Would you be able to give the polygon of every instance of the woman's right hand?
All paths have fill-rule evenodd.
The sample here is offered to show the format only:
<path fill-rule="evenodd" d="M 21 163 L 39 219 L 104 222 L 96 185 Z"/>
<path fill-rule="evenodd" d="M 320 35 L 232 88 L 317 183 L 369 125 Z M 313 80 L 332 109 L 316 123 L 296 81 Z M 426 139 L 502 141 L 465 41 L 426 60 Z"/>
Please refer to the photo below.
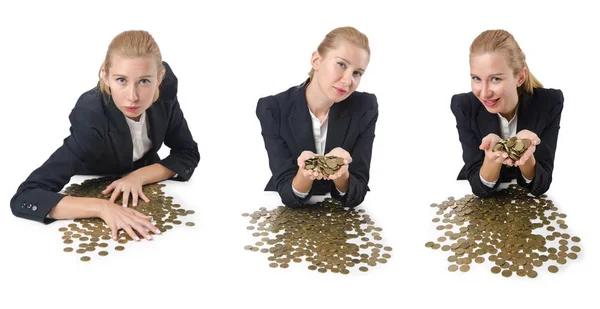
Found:
<path fill-rule="evenodd" d="M 141 235 L 148 240 L 153 239 L 148 232 L 148 230 L 156 234 L 160 234 L 160 230 L 151 223 L 152 218 L 151 216 L 147 216 L 133 209 L 120 206 L 106 200 L 102 200 L 103 202 L 98 217 L 105 221 L 111 230 L 113 240 L 117 240 L 118 231 L 122 229 L 133 239 L 139 242 L 139 238 L 135 232 L 136 231 Z"/>
<path fill-rule="evenodd" d="M 311 170 L 307 170 L 305 165 L 305 161 L 310 158 L 319 156 L 311 151 L 303 151 L 297 159 L 297 165 L 299 166 L 299 170 L 301 173 L 303 177 L 308 178 L 311 180 L 316 180 L 314 179 L 320 180 L 324 177 L 322 173 L 319 173 Z"/>
<path fill-rule="evenodd" d="M 506 153 L 498 151 L 493 150 L 494 146 L 502 139 L 498 135 L 491 133 L 484 137 L 478 149 L 485 151 L 485 158 L 486 160 L 500 164 L 504 164 L 509 166 L 513 166 L 514 162 L 510 159 Z"/>

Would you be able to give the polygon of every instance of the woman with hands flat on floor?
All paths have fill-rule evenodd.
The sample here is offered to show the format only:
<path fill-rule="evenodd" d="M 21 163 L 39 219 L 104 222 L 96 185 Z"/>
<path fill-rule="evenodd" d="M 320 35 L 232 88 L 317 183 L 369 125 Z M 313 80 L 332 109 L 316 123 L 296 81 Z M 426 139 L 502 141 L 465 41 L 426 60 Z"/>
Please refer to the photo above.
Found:
<path fill-rule="evenodd" d="M 459 136 L 463 151 L 463 160 L 465 164 L 459 174 L 458 179 L 468 179 L 474 194 L 480 197 L 487 197 L 493 194 L 501 182 L 509 182 L 516 178 L 518 184 L 528 189 L 531 194 L 539 196 L 548 190 L 552 181 L 552 174 L 563 105 L 563 93 L 559 90 L 542 88 L 542 84 L 530 72 L 525 60 L 525 56 L 513 36 L 505 30 L 488 30 L 480 34 L 473 42 L 470 49 L 470 70 L 472 92 L 454 95 L 451 102 L 451 109 L 456 119 Z M 492 150 L 497 142 L 515 136 L 519 139 L 528 139 L 532 144 L 517 161 L 513 161 L 506 153 Z"/>
<path fill-rule="evenodd" d="M 306 81 L 279 94 L 262 98 L 258 101 L 256 113 L 260 122 L 272 176 L 265 189 L 269 191 L 278 191 L 283 203 L 290 207 L 302 207 L 311 195 L 322 195 L 330 193 L 332 197 L 340 199 L 345 207 L 353 207 L 362 203 L 368 190 L 369 172 L 372 148 L 378 114 L 378 105 L 375 95 L 355 91 L 369 63 L 370 51 L 367 37 L 353 27 L 341 27 L 331 31 L 312 54 L 311 61 L 312 68 Z M 335 173 L 329 176 L 306 169 L 305 160 L 319 155 L 342 157 L 344 165 Z"/>
<path fill-rule="evenodd" d="M 47 223 L 60 219 L 100 217 L 111 229 L 114 240 L 121 228 L 134 239 L 139 240 L 136 232 L 147 239 L 151 239 L 150 232 L 161 233 L 152 223 L 152 218 L 128 207 L 129 201 L 134 207 L 141 201 L 150 202 L 142 191 L 142 186 L 168 179 L 188 181 L 200 159 L 196 143 L 193 139 L 177 98 L 177 79 L 168 64 L 163 61 L 158 45 L 150 34 L 144 31 L 125 31 L 114 38 L 110 44 L 101 68 L 98 86 L 81 95 L 69 117 L 71 123 L 70 134 L 53 154 L 21 184 L 11 201 L 11 209 L 15 216 Z M 102 193 L 111 195 L 109 199 L 73 197 L 58 193 L 74 175 L 106 175 L 122 177 L 108 186 Z M 171 149 L 170 155 L 161 160 L 157 153 L 163 143 Z M 113 203 L 122 195 L 123 205 Z"/>

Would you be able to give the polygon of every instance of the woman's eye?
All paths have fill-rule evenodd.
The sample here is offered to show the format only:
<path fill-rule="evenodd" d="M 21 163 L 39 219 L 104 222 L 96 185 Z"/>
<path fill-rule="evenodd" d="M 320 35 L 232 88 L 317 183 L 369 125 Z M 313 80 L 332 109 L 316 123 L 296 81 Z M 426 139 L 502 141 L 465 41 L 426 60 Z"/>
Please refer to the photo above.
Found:
<path fill-rule="evenodd" d="M 340 67 L 345 69 L 346 67 L 345 63 L 341 62 L 338 62 L 338 64 Z"/>
<path fill-rule="evenodd" d="M 148 79 L 142 79 L 141 81 L 140 79 L 140 84 L 146 84 L 150 83 L 150 80 Z"/>
<path fill-rule="evenodd" d="M 501 79 L 497 77 L 492 77 L 492 79 L 490 79 L 494 82 L 498 82 L 502 80 Z"/>
<path fill-rule="evenodd" d="M 361 77 L 362 75 L 362 73 L 358 71 L 353 72 L 354 75 L 358 77 Z"/>
<path fill-rule="evenodd" d="M 124 84 L 126 82 L 125 78 L 120 77 L 116 79 L 117 82 L 121 84 Z"/>

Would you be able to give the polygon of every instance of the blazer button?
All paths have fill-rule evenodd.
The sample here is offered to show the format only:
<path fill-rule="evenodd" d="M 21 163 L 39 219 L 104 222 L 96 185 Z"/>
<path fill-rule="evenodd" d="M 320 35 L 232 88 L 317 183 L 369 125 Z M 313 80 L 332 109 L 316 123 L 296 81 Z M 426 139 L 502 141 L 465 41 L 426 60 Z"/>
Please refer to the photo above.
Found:
<path fill-rule="evenodd" d="M 35 205 L 33 206 L 32 206 L 31 210 L 34 211 L 38 210 L 37 209 L 37 206 Z"/>
<path fill-rule="evenodd" d="M 27 208 L 30 209 L 32 206 L 32 204 L 28 204 Z"/>
<path fill-rule="evenodd" d="M 28 203 L 24 202 L 23 203 L 21 206 L 21 208 L 25 208 L 27 204 Z"/>

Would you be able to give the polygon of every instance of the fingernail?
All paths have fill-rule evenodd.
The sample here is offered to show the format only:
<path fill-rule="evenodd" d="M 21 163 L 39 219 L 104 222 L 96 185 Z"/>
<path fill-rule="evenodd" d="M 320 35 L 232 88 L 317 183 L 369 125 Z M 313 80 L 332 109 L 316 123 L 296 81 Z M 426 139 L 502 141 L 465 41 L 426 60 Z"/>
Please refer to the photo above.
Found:
<path fill-rule="evenodd" d="M 161 231 L 157 229 L 155 232 L 157 234 L 161 234 Z"/>
<path fill-rule="evenodd" d="M 137 205 L 137 203 L 133 203 L 133 206 L 136 207 Z"/>
<path fill-rule="evenodd" d="M 118 239 L 116 237 L 112 237 L 114 238 L 112 239 L 116 241 Z"/>
<path fill-rule="evenodd" d="M 139 237 L 135 237 L 135 240 L 138 241 L 140 240 Z"/>
<path fill-rule="evenodd" d="M 146 238 L 148 240 L 152 240 L 152 238 L 149 234 Z"/>

